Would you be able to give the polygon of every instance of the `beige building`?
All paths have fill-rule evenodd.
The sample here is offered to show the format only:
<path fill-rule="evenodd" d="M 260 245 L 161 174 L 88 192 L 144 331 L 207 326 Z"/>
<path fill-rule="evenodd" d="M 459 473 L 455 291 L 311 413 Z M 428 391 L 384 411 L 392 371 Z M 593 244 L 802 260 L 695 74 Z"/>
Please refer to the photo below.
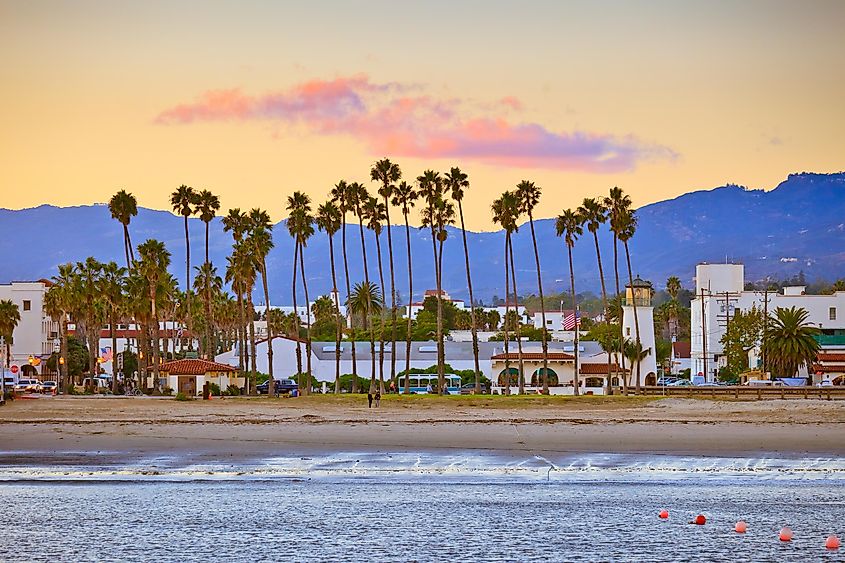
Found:
<path fill-rule="evenodd" d="M 616 363 L 611 363 L 608 370 L 607 356 L 602 354 L 579 357 L 579 376 L 580 392 L 588 394 L 603 394 L 607 383 L 608 371 L 611 375 L 613 386 L 621 385 L 623 371 Z M 550 394 L 574 394 L 575 356 L 571 353 L 549 351 L 547 355 Z M 498 374 L 493 383 L 500 387 L 518 387 L 520 354 L 515 352 L 492 355 L 493 372 Z M 541 388 L 543 384 L 543 353 L 535 351 L 522 351 L 523 372 L 525 376 L 525 385 L 529 388 Z"/>
<path fill-rule="evenodd" d="M 217 384 L 223 392 L 231 385 L 240 388 L 244 388 L 246 378 L 239 376 L 237 369 L 228 365 L 201 359 L 183 359 L 162 363 L 159 368 L 160 378 L 166 380 L 164 384 L 172 389 L 177 393 L 181 392 L 188 396 L 195 396 L 200 395 L 206 382 Z M 152 388 L 152 377 L 148 377 L 148 385 Z"/>

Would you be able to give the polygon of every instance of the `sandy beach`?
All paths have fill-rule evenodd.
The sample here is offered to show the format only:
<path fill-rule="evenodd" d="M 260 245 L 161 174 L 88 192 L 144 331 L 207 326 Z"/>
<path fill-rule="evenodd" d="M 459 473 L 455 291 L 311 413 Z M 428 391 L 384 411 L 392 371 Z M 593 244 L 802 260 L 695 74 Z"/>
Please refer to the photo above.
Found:
<path fill-rule="evenodd" d="M 320 396 L 294 399 L 230 398 L 223 400 L 181 402 L 157 398 L 50 397 L 15 401 L 0 409 L 0 465 L 34 465 L 120 464 L 168 454 L 202 461 L 236 461 L 321 452 L 345 452 L 472 451 L 488 453 L 530 453 L 536 455 L 594 453 L 658 454 L 741 457 L 837 457 L 845 454 L 845 401 L 783 400 L 742 402 L 676 399 L 586 397 L 579 399 L 520 397 L 386 398 L 378 409 L 367 409 L 365 398 Z"/>

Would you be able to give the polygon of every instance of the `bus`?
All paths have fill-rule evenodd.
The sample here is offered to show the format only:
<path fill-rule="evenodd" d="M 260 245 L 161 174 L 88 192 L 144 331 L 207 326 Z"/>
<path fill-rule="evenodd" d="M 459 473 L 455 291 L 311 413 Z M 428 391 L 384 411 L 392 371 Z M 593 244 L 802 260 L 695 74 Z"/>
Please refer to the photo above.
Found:
<path fill-rule="evenodd" d="M 424 394 L 434 392 L 438 386 L 438 374 L 409 374 L 409 389 L 411 394 Z M 448 394 L 460 395 L 461 377 L 451 373 L 445 375 Z M 399 391 L 404 393 L 404 387 L 405 375 L 398 376 Z"/>

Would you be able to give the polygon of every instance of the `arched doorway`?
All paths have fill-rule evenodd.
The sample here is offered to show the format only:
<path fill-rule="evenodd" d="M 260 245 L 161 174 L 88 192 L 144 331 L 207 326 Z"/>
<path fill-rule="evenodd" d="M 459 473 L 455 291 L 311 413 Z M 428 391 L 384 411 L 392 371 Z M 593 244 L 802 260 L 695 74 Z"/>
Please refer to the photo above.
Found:
<path fill-rule="evenodd" d="M 539 368 L 534 371 L 531 377 L 531 386 L 538 386 L 538 387 L 543 385 L 543 368 Z M 547 368 L 545 372 L 548 378 L 548 386 L 555 386 L 559 385 L 558 375 L 553 369 Z"/>
<path fill-rule="evenodd" d="M 512 367 L 511 368 L 505 369 L 501 371 L 498 377 L 498 386 L 517 386 L 519 383 L 519 369 Z"/>
<path fill-rule="evenodd" d="M 652 372 L 648 372 L 650 373 L 646 375 L 645 380 L 645 385 L 648 386 L 652 386 L 656 385 L 656 375 Z"/>
<path fill-rule="evenodd" d="M 832 379 L 833 386 L 834 385 L 841 385 L 845 384 L 845 375 L 839 375 L 839 376 Z"/>

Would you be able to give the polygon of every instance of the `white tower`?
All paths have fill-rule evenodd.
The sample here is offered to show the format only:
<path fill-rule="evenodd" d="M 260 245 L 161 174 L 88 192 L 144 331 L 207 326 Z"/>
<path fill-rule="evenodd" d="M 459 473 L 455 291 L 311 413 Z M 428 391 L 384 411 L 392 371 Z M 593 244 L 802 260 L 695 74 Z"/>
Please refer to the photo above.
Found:
<path fill-rule="evenodd" d="M 623 309 L 623 317 L 622 330 L 624 339 L 635 343 L 637 338 L 634 311 L 634 304 L 636 304 L 636 316 L 639 329 L 639 338 L 643 351 L 648 351 L 647 355 L 640 361 L 641 385 L 656 385 L 657 374 L 656 351 L 652 301 L 653 291 L 652 284 L 637 277 L 633 280 L 633 284 L 626 285 L 626 294 Z M 630 385 L 636 385 L 637 364 L 625 366 L 631 370 Z"/>

